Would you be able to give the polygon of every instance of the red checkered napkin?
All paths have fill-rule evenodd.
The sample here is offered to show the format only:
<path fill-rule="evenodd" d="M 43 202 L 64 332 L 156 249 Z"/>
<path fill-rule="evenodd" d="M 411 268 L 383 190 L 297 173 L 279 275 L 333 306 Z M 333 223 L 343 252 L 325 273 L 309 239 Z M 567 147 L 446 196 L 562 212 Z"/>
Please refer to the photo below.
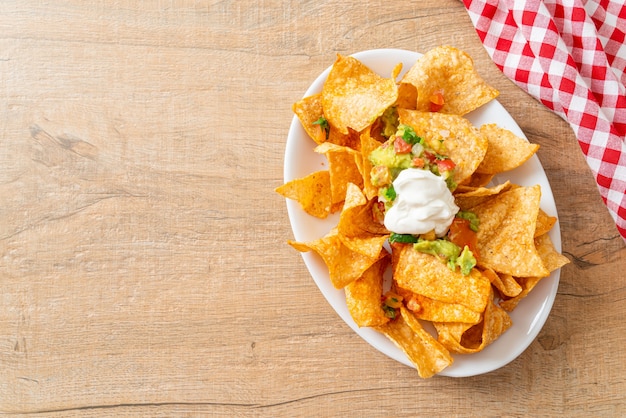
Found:
<path fill-rule="evenodd" d="M 594 176 L 601 195 L 622 237 L 626 240 L 626 47 L 626 5 L 624 0 L 527 0 L 462 0 L 480 38 L 490 56 L 503 73 L 531 95 L 566 120 L 575 132 L 581 149 Z"/>

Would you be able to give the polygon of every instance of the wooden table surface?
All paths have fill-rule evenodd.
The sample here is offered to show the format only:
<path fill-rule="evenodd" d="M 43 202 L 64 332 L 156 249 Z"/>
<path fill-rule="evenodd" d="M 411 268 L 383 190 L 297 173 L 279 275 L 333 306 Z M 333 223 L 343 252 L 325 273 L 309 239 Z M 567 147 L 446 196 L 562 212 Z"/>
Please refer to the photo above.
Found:
<path fill-rule="evenodd" d="M 507 80 L 489 60 L 461 3 L 457 0 L 389 1 L 102 1 L 14 1 L 0 3 L 0 414 L 33 414 L 49 416 L 478 416 L 615 416 L 626 410 L 626 320 L 626 248 L 602 202 L 570 127 Z M 532 141 L 541 145 L 538 155 L 550 180 L 560 217 L 563 252 L 572 262 L 562 269 L 560 287 L 550 316 L 538 337 L 522 355 L 502 369 L 476 377 L 419 379 L 416 371 L 379 353 L 345 325 L 320 293 L 297 252 L 285 243 L 293 237 L 283 198 L 272 191 L 283 182 L 283 158 L 293 102 L 299 99 L 315 77 L 334 61 L 335 55 L 377 48 L 399 48 L 423 52 L 444 43 L 470 52 L 482 76 L 500 91 L 500 100 Z"/>

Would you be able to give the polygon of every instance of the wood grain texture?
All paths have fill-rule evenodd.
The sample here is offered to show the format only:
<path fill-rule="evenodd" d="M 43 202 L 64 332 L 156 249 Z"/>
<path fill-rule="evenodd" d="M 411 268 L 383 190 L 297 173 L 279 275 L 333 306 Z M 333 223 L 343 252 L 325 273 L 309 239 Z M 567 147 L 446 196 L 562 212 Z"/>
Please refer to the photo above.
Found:
<path fill-rule="evenodd" d="M 38 414 L 48 416 L 529 416 L 615 416 L 626 410 L 625 303 L 626 247 L 613 226 L 569 126 L 516 87 L 497 70 L 481 46 L 461 2 L 454 0 L 394 1 L 214 1 L 88 2 L 72 1 L 5 1 L 0 4 L 0 403 L 0 414 Z M 533 142 L 541 144 L 539 155 L 551 183 L 559 212 L 564 252 L 573 262 L 562 270 L 560 288 L 552 313 L 535 342 L 514 362 L 491 374 L 461 379 L 439 377 L 424 381 L 411 369 L 383 356 L 350 330 L 331 309 L 312 281 L 299 255 L 284 242 L 292 237 L 283 199 L 272 191 L 282 183 L 284 150 L 292 103 L 300 98 L 313 79 L 334 61 L 335 54 L 387 47 L 423 51 L 442 44 L 452 44 L 471 53 L 482 76 L 501 91 L 500 100 Z"/>

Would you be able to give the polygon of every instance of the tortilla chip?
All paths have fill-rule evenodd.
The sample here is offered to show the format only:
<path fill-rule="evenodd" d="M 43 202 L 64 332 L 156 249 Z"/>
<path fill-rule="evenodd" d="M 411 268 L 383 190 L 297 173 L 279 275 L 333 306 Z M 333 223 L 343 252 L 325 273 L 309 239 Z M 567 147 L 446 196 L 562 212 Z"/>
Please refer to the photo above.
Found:
<path fill-rule="evenodd" d="M 344 205 L 343 210 L 344 214 L 345 213 L 352 209 L 361 207 L 367 204 L 368 200 L 367 199 L 359 187 L 353 183 L 348 183 L 346 187 L 346 192 Z M 357 225 L 351 225 L 347 224 L 343 227 L 354 226 L 359 226 Z M 341 224 L 341 218 L 340 220 L 340 226 Z"/>
<path fill-rule="evenodd" d="M 384 227 L 375 223 L 372 214 L 370 205 L 360 189 L 352 183 L 348 183 L 345 201 L 337 226 L 340 238 L 344 244 L 353 251 L 371 257 L 376 257 L 380 252 L 388 237 L 388 233 L 383 235 L 371 232 L 370 229 Z"/>
<path fill-rule="evenodd" d="M 402 296 L 405 302 L 406 307 L 414 314 L 416 318 L 432 322 L 458 322 L 476 324 L 482 319 L 481 312 L 474 311 L 460 304 L 448 303 L 428 298 L 425 296 L 401 289 L 398 289 L 398 294 Z"/>
<path fill-rule="evenodd" d="M 519 284 L 514 277 L 508 274 L 498 274 L 494 271 L 490 269 L 482 270 L 482 274 L 489 279 L 492 284 L 498 291 L 501 297 L 511 298 L 517 296 L 522 292 L 522 288 Z"/>
<path fill-rule="evenodd" d="M 396 68 L 391 78 L 383 78 L 374 72 L 354 57 L 344 57 L 339 54 L 324 84 L 322 91 L 322 106 L 324 110 L 324 114 L 330 125 L 335 127 L 341 134 L 348 134 L 348 127 L 360 132 L 373 123 L 387 108 L 395 103 L 398 95 L 398 90 L 395 80 L 398 69 Z"/>
<path fill-rule="evenodd" d="M 476 214 L 480 220 L 480 226 L 477 233 L 477 244 L 480 255 L 479 266 L 483 268 L 489 268 L 499 273 L 505 273 L 517 277 L 539 276 L 544 278 L 550 272 L 545 268 L 534 244 L 534 238 L 541 194 L 540 185 L 531 187 L 519 187 L 499 194 L 485 202 L 471 208 L 472 212 Z"/>
<path fill-rule="evenodd" d="M 520 166 L 536 153 L 540 145 L 530 143 L 526 140 L 495 124 L 486 124 L 481 126 L 480 132 L 487 140 L 489 145 L 485 157 L 478 167 L 476 171 L 480 173 L 491 174 L 495 174 L 511 170 Z"/>
<path fill-rule="evenodd" d="M 506 182 L 496 186 L 488 188 L 489 187 L 483 187 L 471 188 L 467 186 L 459 186 L 455 191 L 454 195 L 456 204 L 462 210 L 471 210 L 471 208 L 485 202 L 494 196 L 518 186 L 512 185 L 508 180 Z"/>
<path fill-rule="evenodd" d="M 399 287 L 441 302 L 463 305 L 473 311 L 480 312 L 484 310 L 491 288 L 489 280 L 483 277 L 478 270 L 474 269 L 466 276 L 456 270 L 452 270 L 438 257 L 420 252 L 415 250 L 412 245 L 393 246 L 393 277 Z"/>
<path fill-rule="evenodd" d="M 334 204 L 344 201 L 348 183 L 353 183 L 360 187 L 363 185 L 362 164 L 362 158 L 360 152 L 348 147 L 338 145 L 327 142 L 316 147 L 314 151 L 325 155 L 328 162 L 330 181 L 331 203 Z"/>
<path fill-rule="evenodd" d="M 534 239 L 535 245 L 545 267 L 550 273 L 559 268 L 569 263 L 569 259 L 556 251 L 550 237 L 546 234 Z M 525 298 L 540 281 L 543 277 L 521 277 L 515 279 L 523 290 L 517 296 L 500 302 L 500 306 L 505 310 L 510 312 L 515 309 L 521 300 Z"/>
<path fill-rule="evenodd" d="M 343 236 L 352 237 L 389 236 L 389 232 L 384 225 L 375 220 L 373 214 L 373 205 L 377 203 L 373 200 L 369 200 L 365 205 L 347 209 L 344 207 L 340 216 L 340 223 L 338 226 Z"/>
<path fill-rule="evenodd" d="M 357 236 L 349 237 L 340 235 L 341 242 L 352 251 L 367 257 L 374 257 L 381 252 L 388 237 L 389 236 Z"/>
<path fill-rule="evenodd" d="M 535 245 L 545 267 L 550 273 L 562 267 L 570 262 L 568 258 L 561 254 L 555 249 L 551 239 L 547 234 L 535 238 Z M 514 310 L 523 298 L 524 299 L 537 285 L 543 277 L 518 277 L 514 279 L 519 283 L 522 290 L 518 295 L 512 298 L 504 300 L 500 302 L 500 307 L 506 311 L 510 312 Z"/>
<path fill-rule="evenodd" d="M 519 295 L 510 299 L 504 300 L 499 302 L 499 306 L 505 311 L 510 312 L 514 310 L 522 299 L 526 297 L 539 282 L 543 278 L 537 277 L 530 277 L 526 278 L 516 278 L 517 282 L 518 282 L 522 289 Z"/>
<path fill-rule="evenodd" d="M 324 170 L 312 173 L 302 178 L 292 180 L 276 188 L 275 191 L 283 196 L 283 197 L 297 201 L 305 212 L 318 218 L 323 219 L 327 217 L 331 211 L 331 187 L 329 171 Z"/>
<path fill-rule="evenodd" d="M 544 211 L 540 209 L 538 215 L 536 228 L 534 236 L 538 237 L 550 231 L 555 224 L 558 218 L 551 216 L 547 215 Z"/>
<path fill-rule="evenodd" d="M 407 109 L 411 110 L 415 110 L 417 105 L 417 95 L 418 97 L 417 89 L 413 84 L 401 82 L 398 86 L 398 97 L 395 105 L 399 108 Z"/>
<path fill-rule="evenodd" d="M 463 353 L 465 349 L 461 344 L 461 340 L 465 332 L 478 324 L 453 322 L 443 323 L 435 323 L 433 323 L 438 335 L 438 342 L 442 344 L 448 351 L 454 352 Z M 482 319 L 480 323 L 482 325 Z"/>
<path fill-rule="evenodd" d="M 545 267 L 550 273 L 562 267 L 570 262 L 568 258 L 563 255 L 556 250 L 550 238 L 547 234 L 545 234 L 535 238 L 535 245 Z"/>
<path fill-rule="evenodd" d="M 309 242 L 303 243 L 290 240 L 288 242 L 292 247 L 301 252 L 306 252 L 311 250 L 318 254 L 323 260 L 328 268 L 330 279 L 334 287 L 340 289 L 362 276 L 364 272 L 381 258 L 388 255 L 384 249 L 375 257 L 369 257 L 354 251 L 344 245 L 340 238 L 336 228 L 328 233 L 325 237 Z"/>
<path fill-rule="evenodd" d="M 486 174 L 474 172 L 471 176 L 464 180 L 461 184 L 465 186 L 475 187 L 479 187 L 488 185 L 492 180 L 495 176 L 492 174 Z"/>
<path fill-rule="evenodd" d="M 334 126 L 330 126 L 327 133 L 320 124 L 316 123 L 321 117 L 324 117 L 322 106 L 321 93 L 317 93 L 306 97 L 296 102 L 292 107 L 293 112 L 298 118 L 307 134 L 318 144 L 329 142 L 339 145 L 355 147 L 354 139 L 351 134 L 342 134 Z"/>
<path fill-rule="evenodd" d="M 383 293 L 383 274 L 389 262 L 389 257 L 384 257 L 365 271 L 362 276 L 345 287 L 346 301 L 348 310 L 356 324 L 360 327 L 370 327 L 382 325 L 386 323 L 391 319 L 386 316 L 382 307 L 381 300 Z"/>
<path fill-rule="evenodd" d="M 384 334 L 399 348 L 406 354 L 409 359 L 415 366 L 420 377 L 425 378 L 431 377 L 444 369 L 453 363 L 453 359 L 447 350 L 431 335 L 424 329 L 416 318 L 404 308 L 400 308 L 401 314 L 398 318 L 383 325 L 375 328 Z"/>
<path fill-rule="evenodd" d="M 367 198 L 371 200 L 378 195 L 378 188 L 372 185 L 370 174 L 373 166 L 368 157 L 372 151 L 378 148 L 381 144 L 380 142 L 370 136 L 370 130 L 366 130 L 360 135 L 362 160 L 362 171 L 364 192 Z"/>
<path fill-rule="evenodd" d="M 484 313 L 483 321 L 475 325 L 456 323 L 434 323 L 438 333 L 438 341 L 449 350 L 453 352 L 465 354 L 475 353 L 481 351 L 487 346 L 497 339 L 501 335 L 513 324 L 507 312 L 494 303 L 491 297 Z"/>
<path fill-rule="evenodd" d="M 456 165 L 454 176 L 455 183 L 459 184 L 471 176 L 479 165 L 487 151 L 488 142 L 469 121 L 459 116 L 428 112 L 411 111 L 404 109 L 398 109 L 400 123 L 411 126 L 419 137 L 423 138 L 428 145 L 436 151 L 448 156 Z"/>
<path fill-rule="evenodd" d="M 314 124 L 323 114 L 321 98 L 321 93 L 320 93 L 305 97 L 293 104 L 292 109 L 294 113 L 298 118 L 307 134 L 318 144 L 322 143 L 326 141 L 326 134 L 319 124 Z"/>
<path fill-rule="evenodd" d="M 430 98 L 435 92 L 440 91 L 444 98 L 444 105 L 438 112 L 457 115 L 464 115 L 490 101 L 499 95 L 498 91 L 487 84 L 475 70 L 472 58 L 466 53 L 450 46 L 442 46 L 429 51 L 419 58 L 416 62 L 402 78 L 401 83 L 408 83 L 414 85 L 417 90 L 417 101 L 416 110 L 430 111 L 431 107 Z"/>

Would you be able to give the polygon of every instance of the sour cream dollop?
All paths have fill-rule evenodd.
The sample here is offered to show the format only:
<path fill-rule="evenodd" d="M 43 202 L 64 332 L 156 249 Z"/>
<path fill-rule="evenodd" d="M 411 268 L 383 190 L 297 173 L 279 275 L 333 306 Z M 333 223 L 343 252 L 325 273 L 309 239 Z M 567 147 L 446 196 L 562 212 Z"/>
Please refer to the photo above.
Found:
<path fill-rule="evenodd" d="M 401 171 L 392 184 L 397 195 L 390 209 L 385 213 L 384 224 L 389 231 L 400 234 L 423 234 L 434 230 L 437 236 L 441 236 L 445 234 L 459 209 L 444 179 L 427 170 L 413 168 L 409 168 Z"/>

